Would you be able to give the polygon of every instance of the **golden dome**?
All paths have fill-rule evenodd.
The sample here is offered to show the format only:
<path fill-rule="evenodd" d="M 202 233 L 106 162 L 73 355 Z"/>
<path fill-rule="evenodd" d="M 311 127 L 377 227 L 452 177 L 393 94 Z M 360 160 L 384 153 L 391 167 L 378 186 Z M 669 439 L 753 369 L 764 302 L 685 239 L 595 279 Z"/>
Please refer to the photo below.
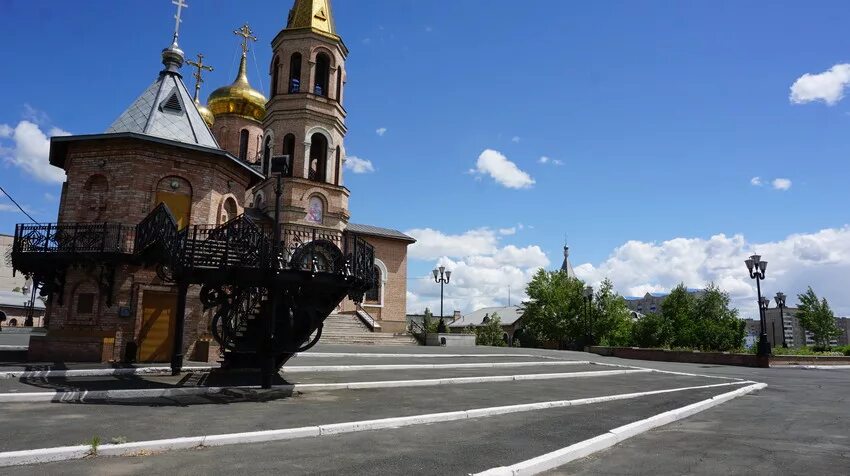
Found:
<path fill-rule="evenodd" d="M 204 121 L 207 125 L 207 126 L 211 128 L 215 122 L 215 118 L 212 112 L 205 106 L 200 103 L 196 97 L 194 101 L 199 113 Z"/>
<path fill-rule="evenodd" d="M 246 54 L 242 55 L 237 79 L 230 85 L 219 88 L 212 92 L 207 101 L 209 110 L 214 117 L 231 114 L 259 121 L 264 119 L 266 112 L 266 98 L 259 92 L 252 88 L 248 81 L 246 71 Z"/>

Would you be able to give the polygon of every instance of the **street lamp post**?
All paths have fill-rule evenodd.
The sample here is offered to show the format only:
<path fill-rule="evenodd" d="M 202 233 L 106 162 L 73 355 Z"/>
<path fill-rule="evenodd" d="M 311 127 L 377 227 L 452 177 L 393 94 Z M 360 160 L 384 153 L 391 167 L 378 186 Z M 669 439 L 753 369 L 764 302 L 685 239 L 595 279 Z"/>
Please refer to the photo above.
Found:
<path fill-rule="evenodd" d="M 758 345 L 758 355 L 763 356 L 771 355 L 770 345 L 767 339 L 765 314 L 763 306 L 760 285 L 760 281 L 764 279 L 767 265 L 767 262 L 762 260 L 760 255 L 753 255 L 745 261 L 751 279 L 755 279 L 757 284 L 757 292 L 760 317 L 760 333 Z"/>
<path fill-rule="evenodd" d="M 590 317 L 591 311 L 591 305 L 593 297 L 593 288 L 590 286 L 586 286 L 584 290 L 585 316 L 586 341 L 588 346 L 592 345 L 593 334 L 593 330 Z"/>
<path fill-rule="evenodd" d="M 761 312 L 764 317 L 765 323 L 765 328 L 767 325 L 767 312 L 769 308 L 770 303 L 770 299 L 764 295 L 760 300 L 759 304 Z M 770 341 L 773 340 L 775 346 L 776 339 L 775 330 L 775 321 L 772 321 L 772 325 L 773 325 L 771 334 L 772 338 L 768 340 L 768 344 L 770 344 Z"/>
<path fill-rule="evenodd" d="M 451 274 L 452 272 L 446 270 L 444 266 L 440 266 L 439 268 L 433 270 L 433 275 L 436 283 L 440 284 L 441 295 L 440 296 L 440 321 L 443 322 L 443 307 L 444 285 L 449 283 Z"/>
<path fill-rule="evenodd" d="M 786 295 L 781 292 L 777 292 L 775 299 L 776 304 L 780 311 L 780 318 L 782 329 L 782 345 L 784 349 L 788 347 L 784 325 L 784 310 L 786 303 Z"/>

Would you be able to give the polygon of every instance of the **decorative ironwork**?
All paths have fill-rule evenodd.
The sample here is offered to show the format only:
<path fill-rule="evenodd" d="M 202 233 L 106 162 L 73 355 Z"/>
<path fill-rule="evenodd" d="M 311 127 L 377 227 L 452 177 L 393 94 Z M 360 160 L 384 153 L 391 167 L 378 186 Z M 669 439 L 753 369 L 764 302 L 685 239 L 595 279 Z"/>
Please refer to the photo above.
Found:
<path fill-rule="evenodd" d="M 73 224 L 17 225 L 12 257 L 15 269 L 32 274 L 47 295 L 55 294 L 61 306 L 64 291 L 65 271 L 69 266 L 100 266 L 99 285 L 111 307 L 114 291 L 116 267 L 122 263 L 154 267 L 162 282 L 173 283 L 182 289 L 191 284 L 201 284 L 200 300 L 206 310 L 213 310 L 211 333 L 222 349 L 225 367 L 268 366 L 271 359 L 278 368 L 295 353 L 310 348 L 321 338 L 324 320 L 346 295 L 359 304 L 368 289 L 374 285 L 374 248 L 359 236 L 334 230 L 286 224 L 276 229 L 260 225 L 244 214 L 222 225 L 191 225 L 181 230 L 167 206 L 161 203 L 135 227 L 118 224 Z"/>

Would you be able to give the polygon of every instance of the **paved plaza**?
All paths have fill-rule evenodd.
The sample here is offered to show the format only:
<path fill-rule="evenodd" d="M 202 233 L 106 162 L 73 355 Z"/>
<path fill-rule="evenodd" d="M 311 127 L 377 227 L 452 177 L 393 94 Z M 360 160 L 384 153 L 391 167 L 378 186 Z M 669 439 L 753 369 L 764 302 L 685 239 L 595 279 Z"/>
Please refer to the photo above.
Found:
<path fill-rule="evenodd" d="M 0 401 L 5 438 L 0 441 L 0 460 L 11 452 L 89 444 L 96 435 L 101 441 L 98 456 L 3 468 L 3 474 L 217 474 L 279 472 L 290 474 L 471 474 L 526 474 L 518 469 L 535 458 L 605 435 L 614 429 L 763 383 L 768 385 L 679 420 L 636 435 L 604 450 L 548 470 L 547 474 L 837 474 L 850 465 L 850 423 L 848 397 L 850 370 L 759 369 L 634 361 L 601 357 L 585 353 L 526 349 L 345 346 L 324 345 L 291 360 L 271 392 L 256 389 L 256 374 L 228 378 L 201 369 L 173 377 L 154 368 L 142 373 L 110 370 L 109 375 L 96 365 L 46 366 L 0 365 Z M 141 442 L 126 456 L 105 456 L 135 442 Z M 206 437 L 169 444 L 160 449 L 154 440 Z"/>

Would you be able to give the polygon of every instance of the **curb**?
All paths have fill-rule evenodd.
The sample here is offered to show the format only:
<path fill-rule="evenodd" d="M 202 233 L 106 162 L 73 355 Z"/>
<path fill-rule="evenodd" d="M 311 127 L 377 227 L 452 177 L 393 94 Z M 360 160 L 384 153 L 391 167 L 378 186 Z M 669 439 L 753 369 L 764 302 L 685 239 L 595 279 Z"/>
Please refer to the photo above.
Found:
<path fill-rule="evenodd" d="M 491 376 L 442 378 L 434 379 L 399 380 L 361 382 L 277 385 L 265 391 L 258 386 L 204 387 L 105 390 L 85 391 L 69 391 L 14 393 L 0 394 L 0 403 L 38 403 L 49 402 L 62 403 L 107 401 L 125 399 L 174 397 L 208 395 L 226 392 L 241 392 L 245 394 L 264 394 L 277 391 L 305 392 L 383 388 L 392 388 L 502 382 L 572 378 L 598 377 L 640 373 L 649 373 L 649 370 L 637 369 L 633 370 L 620 370 L 577 372 Z"/>
<path fill-rule="evenodd" d="M 582 365 L 591 364 L 591 361 L 534 361 L 524 362 L 470 363 L 436 364 L 375 364 L 353 365 L 311 366 L 291 366 L 282 368 L 282 373 L 315 372 L 336 372 L 370 370 L 402 370 L 425 369 L 450 369 L 473 368 L 506 368 L 530 366 Z"/>
<path fill-rule="evenodd" d="M 604 434 L 569 446 L 510 466 L 493 468 L 475 474 L 491 476 L 512 475 L 532 475 L 547 471 L 613 446 L 629 438 L 656 428 L 682 419 L 738 397 L 768 387 L 763 383 L 752 383 L 752 384 L 687 406 L 672 410 L 629 424 L 615 428 Z"/>
<path fill-rule="evenodd" d="M 171 367 L 152 367 L 119 368 L 105 369 L 101 368 L 91 369 L 45 370 L 36 371 L 32 370 L 8 371 L 0 372 L 0 379 L 23 378 L 54 378 L 77 377 L 100 376 L 152 375 L 171 374 Z M 189 366 L 181 368 L 183 372 L 208 372 L 209 370 L 218 367 L 206 366 Z"/>
<path fill-rule="evenodd" d="M 219 446 L 264 441 L 275 441 L 299 438 L 306 438 L 379 429 L 387 429 L 431 423 L 452 421 L 553 408 L 557 408 L 609 401 L 631 399 L 645 396 L 699 389 L 738 385 L 751 382 L 731 382 L 693 387 L 686 387 L 574 400 L 564 400 L 465 410 L 400 417 L 338 423 L 297 428 L 165 439 L 118 444 L 106 444 L 99 447 L 97 454 L 107 456 L 129 456 L 143 452 L 158 452 L 207 446 Z M 0 467 L 57 461 L 80 459 L 91 456 L 90 446 L 82 445 L 7 452 L 0 452 Z M 722 397 L 745 390 L 752 391 L 755 387 L 764 388 L 765 384 L 756 384 L 698 403 L 711 402 L 710 407 L 723 402 Z M 503 472 L 486 474 L 512 474 Z M 506 469 L 496 468 L 490 471 Z"/>

